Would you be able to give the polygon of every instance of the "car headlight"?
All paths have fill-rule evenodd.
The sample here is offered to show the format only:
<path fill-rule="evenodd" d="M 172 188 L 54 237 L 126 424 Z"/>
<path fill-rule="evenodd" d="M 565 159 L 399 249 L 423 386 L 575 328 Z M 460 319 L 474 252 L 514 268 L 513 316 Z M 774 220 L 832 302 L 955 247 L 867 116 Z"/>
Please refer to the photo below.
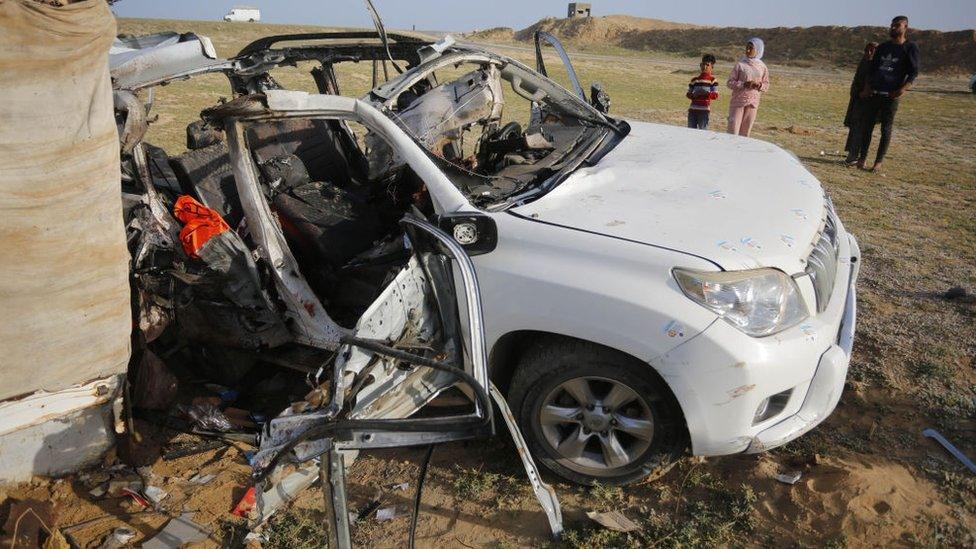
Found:
<path fill-rule="evenodd" d="M 713 272 L 674 268 L 673 274 L 679 286 L 687 297 L 719 315 L 734 326 L 750 336 L 759 337 L 771 335 L 796 325 L 809 315 L 794 280 L 781 271 L 769 268 L 737 271 Z"/>

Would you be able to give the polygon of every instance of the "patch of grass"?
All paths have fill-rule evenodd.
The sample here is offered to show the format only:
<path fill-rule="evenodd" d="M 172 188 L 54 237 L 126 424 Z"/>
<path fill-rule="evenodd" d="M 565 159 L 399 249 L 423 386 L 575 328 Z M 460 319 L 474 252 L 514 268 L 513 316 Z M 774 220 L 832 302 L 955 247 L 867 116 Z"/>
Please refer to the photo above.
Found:
<path fill-rule="evenodd" d="M 954 524 L 941 520 L 930 520 L 931 530 L 927 538 L 918 542 L 917 546 L 942 547 L 964 547 L 971 548 L 976 547 L 976 533 L 959 524 Z"/>
<path fill-rule="evenodd" d="M 913 369 L 916 374 L 922 377 L 947 382 L 952 379 L 952 370 L 946 365 L 940 361 L 928 360 L 922 360 L 914 365 Z"/>
<path fill-rule="evenodd" d="M 946 386 L 927 386 L 919 391 L 920 402 L 927 408 L 928 414 L 950 427 L 962 420 L 976 418 L 976 387 L 971 387 L 967 390 L 954 384 L 950 384 Z"/>
<path fill-rule="evenodd" d="M 976 514 L 976 478 L 968 473 L 963 473 L 947 472 L 943 471 L 940 480 L 941 488 L 947 499 L 953 505 L 963 509 L 972 514 Z"/>
<path fill-rule="evenodd" d="M 783 455 L 798 458 L 807 458 L 815 455 L 826 456 L 830 455 L 835 448 L 827 439 L 824 435 L 822 430 L 815 430 L 805 435 L 771 451 L 772 455 Z"/>
<path fill-rule="evenodd" d="M 566 529 L 558 546 L 576 549 L 617 548 L 635 548 L 644 546 L 641 540 L 633 535 L 592 526 L 587 526 L 576 529 Z"/>
<path fill-rule="evenodd" d="M 455 473 L 452 483 L 455 501 L 476 501 L 495 511 L 515 508 L 525 495 L 524 481 L 510 476 L 474 468 L 465 468 L 455 465 Z"/>
<path fill-rule="evenodd" d="M 597 506 L 603 510 L 611 510 L 619 508 L 625 501 L 625 493 L 621 487 L 605 485 L 595 482 L 587 491 L 588 496 Z"/>
<path fill-rule="evenodd" d="M 887 387 L 891 386 L 891 380 L 889 375 L 882 365 L 873 360 L 858 360 L 852 362 L 848 374 L 849 382 L 855 382 L 870 386 Z"/>
<path fill-rule="evenodd" d="M 453 480 L 454 495 L 457 500 L 480 500 L 485 498 L 493 489 L 503 476 L 497 473 L 488 472 L 473 468 L 464 468 L 459 466 L 455 466 L 455 470 L 456 474 Z"/>
<path fill-rule="evenodd" d="M 303 547 L 323 547 L 327 544 L 328 533 L 322 512 L 303 509 L 289 509 L 278 513 L 270 520 L 265 531 L 268 541 L 263 547 L 267 549 L 291 549 Z"/>
<path fill-rule="evenodd" d="M 221 519 L 218 524 L 218 534 L 220 538 L 222 547 L 240 547 L 244 546 L 244 539 L 249 532 L 246 522 L 242 520 L 231 520 Z"/>
<path fill-rule="evenodd" d="M 756 519 L 752 509 L 758 498 L 752 489 L 745 485 L 730 489 L 718 478 L 706 472 L 698 475 L 696 467 L 689 474 L 687 485 L 705 491 L 681 499 L 686 506 L 676 505 L 673 513 L 663 512 L 659 509 L 639 506 L 636 521 L 641 527 L 639 531 L 628 533 L 613 532 L 594 525 L 588 525 L 568 530 L 563 536 L 563 545 L 567 547 L 646 547 L 651 546 L 665 548 L 694 547 L 711 547 L 743 544 L 743 534 L 751 534 L 756 528 Z M 601 503 L 612 502 L 614 508 L 622 511 L 622 492 L 610 491 L 604 486 L 594 486 L 589 493 L 592 497 L 601 499 Z"/>
<path fill-rule="evenodd" d="M 679 515 L 674 517 L 652 512 L 643 524 L 642 536 L 656 547 L 667 548 L 692 547 L 712 547 L 726 545 L 739 545 L 743 543 L 742 535 L 752 533 L 757 525 L 752 509 L 758 498 L 751 488 L 742 484 L 738 489 L 719 488 L 713 490 L 709 497 L 697 498 L 681 511 Z"/>
<path fill-rule="evenodd" d="M 831 440 L 835 443 L 851 451 L 859 453 L 872 453 L 872 449 L 866 433 L 851 431 L 834 430 L 829 435 Z"/>
<path fill-rule="evenodd" d="M 918 443 L 917 440 L 918 433 L 898 428 L 888 428 L 882 427 L 877 429 L 874 440 L 882 447 L 889 449 L 909 449 L 917 447 Z"/>
<path fill-rule="evenodd" d="M 824 549 L 846 549 L 848 546 L 847 538 L 843 534 L 838 536 L 828 539 L 824 541 Z"/>
<path fill-rule="evenodd" d="M 697 467 L 688 472 L 687 484 L 691 487 L 718 488 L 722 485 L 721 481 L 710 472 L 703 468 Z"/>

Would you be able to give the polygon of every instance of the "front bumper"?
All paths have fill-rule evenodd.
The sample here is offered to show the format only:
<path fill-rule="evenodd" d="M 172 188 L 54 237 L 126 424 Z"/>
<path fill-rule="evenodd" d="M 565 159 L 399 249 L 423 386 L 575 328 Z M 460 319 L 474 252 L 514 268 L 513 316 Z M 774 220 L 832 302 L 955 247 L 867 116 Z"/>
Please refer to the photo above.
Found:
<path fill-rule="evenodd" d="M 766 338 L 750 338 L 723 321 L 716 321 L 706 330 L 655 361 L 654 365 L 671 387 L 684 412 L 694 455 L 724 455 L 743 452 L 753 453 L 768 450 L 797 438 L 823 421 L 835 409 L 843 390 L 852 348 L 856 317 L 856 281 L 860 266 L 860 251 L 854 235 L 842 233 L 839 257 L 843 268 L 839 268 L 836 283 L 827 309 L 798 326 Z M 789 390 L 789 398 L 781 412 L 754 424 L 757 410 L 764 399 Z"/>
<path fill-rule="evenodd" d="M 815 427 L 830 415 L 837 406 L 843 390 L 852 350 L 856 320 L 856 281 L 860 266 L 860 251 L 855 238 L 849 235 L 852 252 L 850 263 L 850 279 L 848 285 L 843 315 L 836 342 L 825 351 L 819 361 L 805 398 L 796 414 L 781 421 L 755 435 L 745 453 L 758 453 L 784 444 L 804 434 Z"/>

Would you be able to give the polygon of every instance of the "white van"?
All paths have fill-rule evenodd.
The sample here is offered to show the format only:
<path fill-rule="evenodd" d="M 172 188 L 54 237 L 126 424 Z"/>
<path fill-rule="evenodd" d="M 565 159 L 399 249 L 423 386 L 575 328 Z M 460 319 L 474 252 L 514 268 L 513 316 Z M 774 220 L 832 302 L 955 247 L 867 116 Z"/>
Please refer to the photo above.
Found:
<path fill-rule="evenodd" d="M 224 16 L 224 20 L 228 22 L 256 22 L 260 21 L 260 11 L 258 8 L 246 6 L 234 6 L 229 13 Z"/>

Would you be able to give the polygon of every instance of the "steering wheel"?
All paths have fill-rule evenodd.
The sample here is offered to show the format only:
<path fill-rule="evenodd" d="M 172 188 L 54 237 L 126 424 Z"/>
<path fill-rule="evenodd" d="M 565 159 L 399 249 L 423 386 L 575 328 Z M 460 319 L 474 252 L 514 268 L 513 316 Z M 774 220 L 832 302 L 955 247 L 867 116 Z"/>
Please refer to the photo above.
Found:
<path fill-rule="evenodd" d="M 496 141 L 502 141 L 521 136 L 523 132 L 520 123 L 515 120 L 504 125 L 503 127 L 489 135 L 484 140 L 484 144 Z M 492 168 L 503 159 L 505 151 L 492 151 L 490 152 L 485 152 L 482 161 L 478 164 L 487 168 Z"/>

